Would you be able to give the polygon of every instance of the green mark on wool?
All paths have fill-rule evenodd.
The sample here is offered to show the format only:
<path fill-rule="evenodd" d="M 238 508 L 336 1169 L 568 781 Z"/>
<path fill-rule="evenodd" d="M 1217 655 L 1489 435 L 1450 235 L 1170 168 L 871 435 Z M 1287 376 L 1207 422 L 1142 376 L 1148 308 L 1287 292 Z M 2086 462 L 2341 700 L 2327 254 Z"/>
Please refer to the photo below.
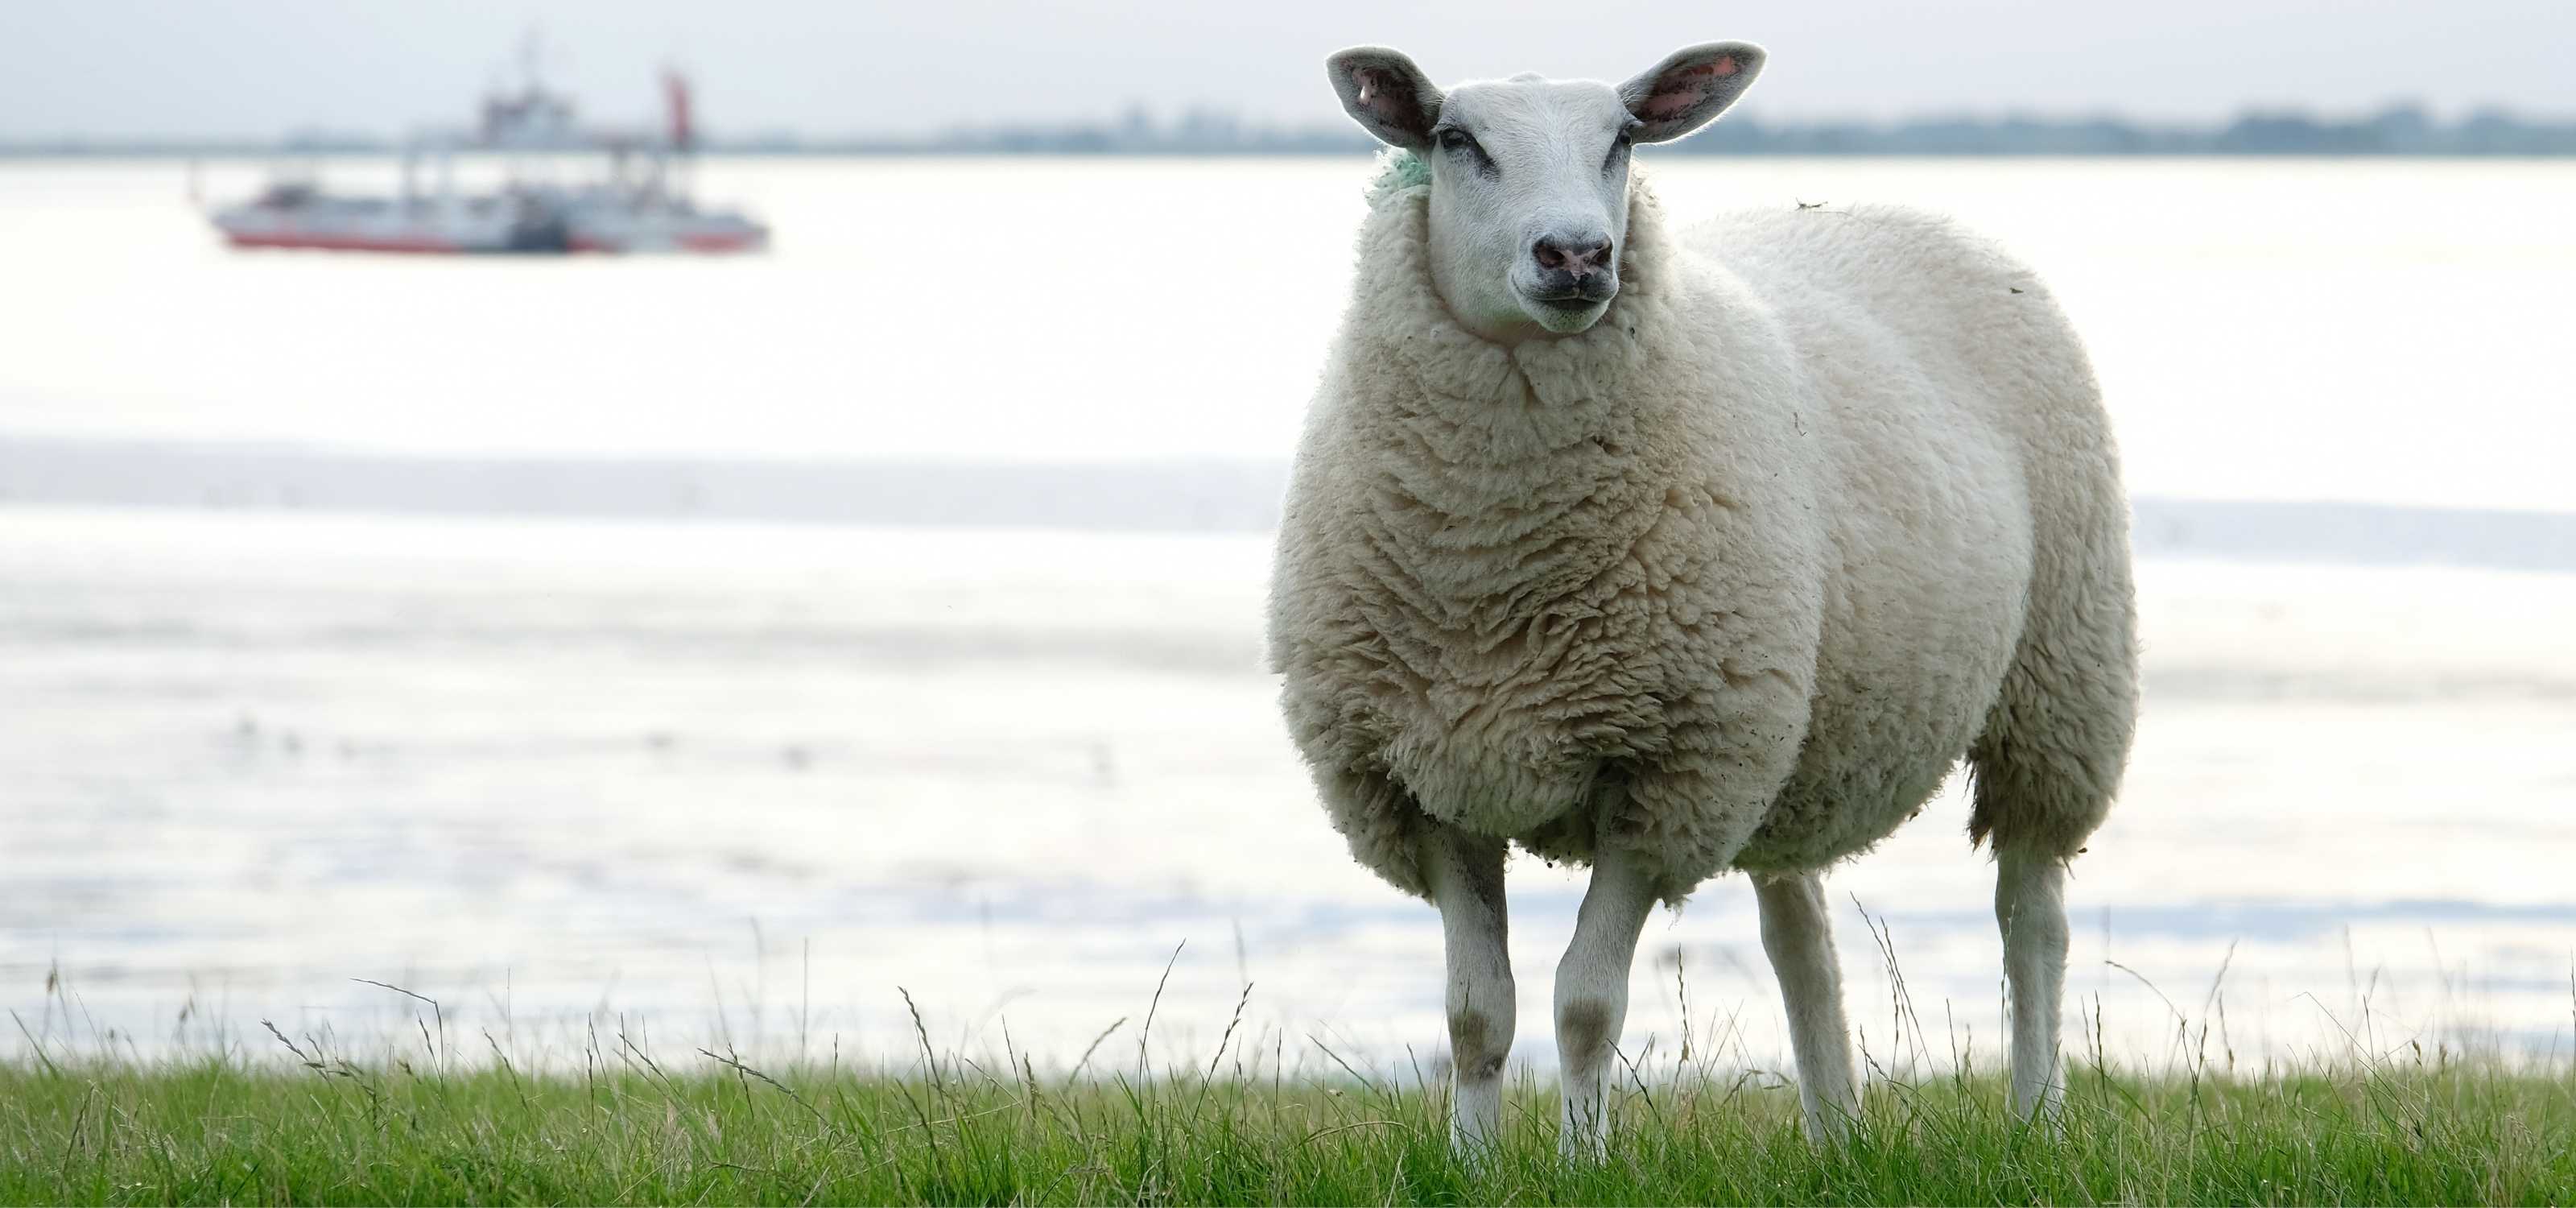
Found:
<path fill-rule="evenodd" d="M 1370 208 L 1375 208 L 1391 197 L 1405 190 L 1431 184 L 1431 173 L 1427 162 L 1410 150 L 1390 148 L 1379 154 L 1378 173 L 1364 191 Z"/>

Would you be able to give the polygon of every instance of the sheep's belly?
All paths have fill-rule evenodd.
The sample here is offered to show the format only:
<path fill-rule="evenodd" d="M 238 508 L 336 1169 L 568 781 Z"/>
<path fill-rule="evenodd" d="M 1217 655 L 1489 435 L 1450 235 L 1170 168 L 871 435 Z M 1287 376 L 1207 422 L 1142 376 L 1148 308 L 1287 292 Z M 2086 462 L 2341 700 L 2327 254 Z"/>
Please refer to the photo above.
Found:
<path fill-rule="evenodd" d="M 1985 724 L 2011 659 L 2022 620 L 2006 575 L 1987 575 L 1991 594 L 1942 623 L 1923 623 L 1901 630 L 1848 623 L 1838 626 L 1819 671 L 1825 683 L 1811 703 L 1808 730 L 1797 765 L 1735 863 L 1744 868 L 1813 870 L 1862 852 L 1916 815 L 1951 773 Z M 1942 651 L 1937 663 L 1906 668 L 1898 653 L 1907 649 Z M 1963 591 L 1970 578 L 1963 574 L 1952 586 Z"/>
<path fill-rule="evenodd" d="M 1773 803 L 1762 824 L 1733 860 L 1734 867 L 1759 871 L 1815 871 L 1868 850 L 1917 815 L 1958 765 L 1968 740 L 1945 734 L 1895 748 L 1805 760 Z"/>
<path fill-rule="evenodd" d="M 1387 753 L 1392 773 L 1427 814 L 1468 831 L 1498 837 L 1519 837 L 1573 810 L 1587 798 L 1599 769 L 1598 761 L 1570 759 L 1537 764 L 1466 742 L 1402 744 Z"/>

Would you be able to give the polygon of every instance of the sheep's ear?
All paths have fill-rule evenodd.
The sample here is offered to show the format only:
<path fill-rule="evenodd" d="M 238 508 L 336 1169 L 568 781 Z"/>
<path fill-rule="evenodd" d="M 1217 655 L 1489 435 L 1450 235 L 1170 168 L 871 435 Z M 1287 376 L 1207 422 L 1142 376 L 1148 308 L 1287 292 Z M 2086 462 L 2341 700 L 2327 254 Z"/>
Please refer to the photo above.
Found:
<path fill-rule="evenodd" d="M 1642 123 L 1631 135 L 1636 143 L 1664 142 L 1687 135 L 1714 119 L 1738 99 L 1762 69 L 1766 54 L 1761 47 L 1745 42 L 1714 42 L 1682 49 L 1620 87 L 1620 95 L 1632 115 Z"/>
<path fill-rule="evenodd" d="M 1342 50 L 1327 58 L 1328 75 L 1347 113 L 1374 136 L 1391 145 L 1415 151 L 1430 149 L 1430 132 L 1438 119 L 1443 97 L 1408 56 L 1391 48 L 1364 46 Z"/>

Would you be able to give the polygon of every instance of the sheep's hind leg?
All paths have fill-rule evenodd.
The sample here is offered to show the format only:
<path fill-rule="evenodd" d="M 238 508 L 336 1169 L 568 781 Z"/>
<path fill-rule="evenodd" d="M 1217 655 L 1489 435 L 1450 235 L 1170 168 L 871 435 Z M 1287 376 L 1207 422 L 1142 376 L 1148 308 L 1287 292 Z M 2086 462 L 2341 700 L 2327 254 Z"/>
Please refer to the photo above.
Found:
<path fill-rule="evenodd" d="M 1656 899 L 1653 876 L 1639 854 L 1605 846 L 1598 854 L 1572 940 L 1558 970 L 1554 999 L 1563 1091 L 1560 1153 L 1569 1160 L 1606 1158 L 1608 1125 L 1605 1091 L 1628 1003 L 1629 979 L 1639 935 Z"/>
<path fill-rule="evenodd" d="M 1452 1145 L 1459 1153 L 1473 1157 L 1496 1143 L 1502 1126 L 1502 1077 L 1516 1022 L 1515 988 L 1507 950 L 1507 914 L 1504 888 L 1505 842 L 1444 826 L 1424 840 L 1422 865 L 1443 925 L 1447 985 L 1446 1002 L 1453 1068 Z"/>
<path fill-rule="evenodd" d="M 2006 846 L 1999 853 L 1995 908 L 2003 938 L 2011 1020 L 2011 1098 L 2014 1114 L 2023 1119 L 2056 1119 L 2064 1092 L 2057 1069 L 2068 930 L 2063 896 L 2064 866 L 2061 861 L 2020 847 Z"/>
<path fill-rule="evenodd" d="M 2055 1117 L 2062 1097 L 2057 1057 L 2068 934 L 2063 896 L 2066 861 L 2085 850 L 2088 838 L 2104 820 L 2119 786 L 2136 724 L 2137 683 L 2134 594 L 2125 529 L 2128 515 L 2106 447 L 2036 483 L 2048 493 L 2032 499 L 2033 514 L 2049 527 L 2039 537 L 2023 633 L 1983 732 L 1969 750 L 1974 800 L 1969 830 L 1972 843 L 1990 839 L 1997 856 L 1996 912 L 2003 939 L 2012 1033 L 2012 1106 L 2019 1117 Z"/>
<path fill-rule="evenodd" d="M 1832 943 L 1829 914 L 1819 874 L 1754 878 L 1763 946 L 1780 985 L 1796 1062 L 1807 1133 L 1811 1141 L 1840 1140 L 1857 1114 L 1859 1101 L 1837 956 Z"/>

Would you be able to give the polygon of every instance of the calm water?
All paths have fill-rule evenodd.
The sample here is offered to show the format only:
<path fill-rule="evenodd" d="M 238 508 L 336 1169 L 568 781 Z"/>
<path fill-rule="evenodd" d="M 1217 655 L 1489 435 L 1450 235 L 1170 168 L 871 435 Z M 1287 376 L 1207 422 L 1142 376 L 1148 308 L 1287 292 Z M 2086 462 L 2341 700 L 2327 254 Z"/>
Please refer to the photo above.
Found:
<path fill-rule="evenodd" d="M 1277 728 L 1257 635 L 1268 542 L 1260 534 L 1132 535 L 18 506 L 0 517 L 0 999 L 60 1037 L 47 971 L 68 977 L 83 1036 L 116 1027 L 147 1052 L 224 1022 L 382 1035 L 408 1016 L 370 977 L 436 995 L 466 1032 L 504 1020 L 562 1045 L 586 1015 L 652 1020 L 656 1033 L 899 1054 L 909 987 L 943 1044 L 1023 1044 L 1067 1062 L 1106 1024 L 1143 1013 L 1177 943 L 1156 1034 L 1210 1045 L 1249 978 L 1249 1020 L 1293 1056 L 1313 1037 L 1388 1059 L 1439 1048 L 1434 919 L 1349 864 Z M 210 246 L 169 166 L 0 165 L 0 435 L 315 443 L 404 453 L 990 460 L 1281 455 L 1339 303 L 1359 164 L 1010 162 L 710 164 L 707 192 L 753 202 L 781 228 L 777 252 L 758 261 L 462 262 L 225 253 Z M 2239 1054 L 2338 1045 L 2367 997 L 2382 1045 L 2470 1030 L 2565 1053 L 2576 904 L 2563 870 L 2576 833 L 2576 651 L 2562 637 L 2576 576 L 2152 561 L 2142 567 L 2150 706 L 2123 806 L 2078 866 L 2072 987 L 2121 1049 L 2153 1056 L 2218 977 Z M 2095 342 L 2141 492 L 2571 508 L 2563 339 L 2576 169 L 2550 164 L 1690 161 L 1660 175 L 1671 207 L 1895 198 L 1946 208 L 2009 238 L 2056 281 Z M 1920 1017 L 1992 1053 L 1998 1013 L 1988 870 L 1959 837 L 1965 807 L 1952 798 L 1835 878 L 1855 1015 L 1885 1054 L 1889 983 L 1858 910 L 1885 919 Z M 1744 887 L 1722 880 L 1648 930 L 1628 1043 L 1678 1036 L 1677 962 L 1699 1027 L 1728 1018 L 1748 1058 L 1777 1058 L 1776 1007 Z M 1527 1058 L 1547 1060 L 1544 1002 L 1580 880 L 1520 863 L 1512 881 Z"/>
<path fill-rule="evenodd" d="M 777 251 L 764 259 L 557 262 L 229 254 L 187 207 L 178 166 L 0 164 L 0 433 L 293 441 L 425 451 L 1016 459 L 1285 455 L 1342 300 L 1365 165 L 1347 161 L 905 161 L 709 163 L 702 191 L 749 204 L 776 224 Z M 2576 271 L 2576 162 L 1650 159 L 1669 211 L 1680 218 L 1726 206 L 1892 200 L 1941 209 L 2006 240 L 2049 277 L 2087 334 L 2111 393 L 2135 490 L 2158 495 L 2351 499 L 2576 509 L 2562 451 L 2576 443 L 2575 373 L 2556 352 L 2576 318 L 2565 284 Z M 255 169 L 209 167 L 203 192 L 227 200 L 257 185 Z M 326 179 L 366 186 L 365 172 L 335 168 Z"/>

